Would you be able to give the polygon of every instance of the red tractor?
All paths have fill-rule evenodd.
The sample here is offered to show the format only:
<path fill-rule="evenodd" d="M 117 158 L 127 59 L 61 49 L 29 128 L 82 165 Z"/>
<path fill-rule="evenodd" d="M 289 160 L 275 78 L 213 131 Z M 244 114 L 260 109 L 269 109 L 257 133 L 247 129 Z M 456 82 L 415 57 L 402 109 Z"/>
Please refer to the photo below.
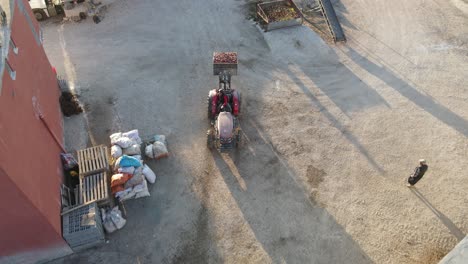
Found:
<path fill-rule="evenodd" d="M 241 131 L 238 118 L 241 110 L 241 97 L 240 92 L 231 87 L 231 76 L 237 74 L 237 54 L 231 52 L 227 53 L 214 53 L 214 74 L 219 76 L 219 87 L 210 91 L 208 97 L 208 119 L 210 120 L 211 126 L 207 133 L 207 144 L 210 149 L 215 148 L 223 152 L 238 147 L 242 138 L 242 131 Z M 231 59 L 226 60 L 222 60 L 219 58 L 227 55 L 235 54 L 235 60 L 231 55 Z"/>

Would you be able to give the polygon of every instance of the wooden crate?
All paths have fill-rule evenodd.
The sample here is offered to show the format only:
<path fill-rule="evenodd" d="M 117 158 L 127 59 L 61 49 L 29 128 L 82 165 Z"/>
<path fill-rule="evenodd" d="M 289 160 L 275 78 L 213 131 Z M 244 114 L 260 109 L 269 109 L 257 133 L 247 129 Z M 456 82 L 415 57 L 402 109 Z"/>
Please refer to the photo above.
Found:
<path fill-rule="evenodd" d="M 80 176 L 80 180 L 79 197 L 80 204 L 86 204 L 92 202 L 98 202 L 98 204 L 104 204 L 110 201 L 109 196 L 109 185 L 108 172 L 103 172 L 99 173 L 86 176 Z"/>
<path fill-rule="evenodd" d="M 101 145 L 99 146 L 93 147 L 77 151 L 78 157 L 78 161 L 80 173 L 80 177 L 88 176 L 89 175 L 98 173 L 108 171 L 109 166 L 108 157 L 108 151 L 106 146 Z"/>
<path fill-rule="evenodd" d="M 274 0 L 276 1 L 262 2 L 257 4 L 257 15 L 260 21 L 261 21 L 260 26 L 266 31 L 288 27 L 302 25 L 303 21 L 302 15 L 300 11 L 296 5 L 293 0 Z M 295 10 L 299 17 L 287 20 L 281 21 L 271 21 L 270 19 L 264 11 L 268 7 L 281 5 L 285 5 L 288 4 Z"/>
<path fill-rule="evenodd" d="M 238 61 L 236 52 L 234 52 L 232 53 L 236 53 L 236 62 L 232 63 L 215 63 L 215 55 L 218 53 L 224 53 L 222 52 L 214 52 L 213 55 L 213 74 L 215 75 L 219 75 L 224 71 L 228 72 L 232 75 L 237 75 Z"/>

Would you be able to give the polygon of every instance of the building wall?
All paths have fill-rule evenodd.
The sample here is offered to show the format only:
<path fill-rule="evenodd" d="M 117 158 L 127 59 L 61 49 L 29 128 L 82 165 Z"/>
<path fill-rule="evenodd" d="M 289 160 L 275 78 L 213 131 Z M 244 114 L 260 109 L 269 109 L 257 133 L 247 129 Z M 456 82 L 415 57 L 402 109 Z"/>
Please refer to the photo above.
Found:
<path fill-rule="evenodd" d="M 39 117 L 39 111 L 43 114 L 45 120 L 59 140 L 63 139 L 63 132 L 59 102 L 59 90 L 56 79 L 41 43 L 40 28 L 34 17 L 27 0 L 16 0 L 11 23 L 11 38 L 18 49 L 17 55 L 10 46 L 7 58 L 8 63 L 15 72 L 15 80 L 12 79 L 7 69 L 4 71 L 0 96 L 0 168 L 3 172 L 0 181 L 2 188 L 0 192 L 0 211 L 2 215 L 0 219 L 0 231 L 1 237 L 10 239 L 0 239 L 0 255 L 4 256 L 54 245 L 66 245 L 61 236 L 60 199 L 60 185 L 62 181 L 62 169 L 59 155 L 62 151 Z"/>
<path fill-rule="evenodd" d="M 1 218 L 5 220 L 0 222 L 0 232 L 3 234 L 0 237 L 0 245 L 2 250 L 2 254 L 8 255 L 16 252 L 17 249 L 25 250 L 27 251 L 40 248 L 54 247 L 61 244 L 61 235 L 55 231 L 46 218 L 31 202 L 25 195 L 0 167 L 0 191 L 1 195 L 0 204 L 0 209 L 2 213 Z"/>

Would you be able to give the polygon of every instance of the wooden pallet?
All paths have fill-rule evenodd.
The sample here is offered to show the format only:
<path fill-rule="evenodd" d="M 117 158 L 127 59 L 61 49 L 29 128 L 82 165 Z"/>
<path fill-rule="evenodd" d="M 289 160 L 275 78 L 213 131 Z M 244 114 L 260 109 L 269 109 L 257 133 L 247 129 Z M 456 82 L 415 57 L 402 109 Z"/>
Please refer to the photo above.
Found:
<path fill-rule="evenodd" d="M 108 173 L 106 172 L 99 173 L 83 177 L 80 177 L 80 191 L 79 198 L 80 204 L 85 204 L 96 201 L 99 204 L 101 204 L 109 202 L 109 194 Z"/>
<path fill-rule="evenodd" d="M 80 173 L 80 178 L 86 176 L 98 173 L 107 171 L 109 167 L 107 146 L 101 145 L 99 146 L 93 147 L 77 151 L 78 157 L 78 161 Z"/>

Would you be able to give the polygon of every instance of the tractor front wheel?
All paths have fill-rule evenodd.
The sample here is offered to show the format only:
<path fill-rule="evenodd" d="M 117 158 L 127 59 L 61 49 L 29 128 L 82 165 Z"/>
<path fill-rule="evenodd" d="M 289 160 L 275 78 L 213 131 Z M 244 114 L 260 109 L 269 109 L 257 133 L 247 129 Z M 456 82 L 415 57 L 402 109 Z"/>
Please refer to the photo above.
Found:
<path fill-rule="evenodd" d="M 34 14 L 37 21 L 42 21 L 46 19 L 47 17 L 46 13 L 43 10 L 39 9 L 35 9 L 33 10 L 33 14 Z"/>
<path fill-rule="evenodd" d="M 240 147 L 242 142 L 242 130 L 238 130 L 235 140 L 236 147 Z"/>

